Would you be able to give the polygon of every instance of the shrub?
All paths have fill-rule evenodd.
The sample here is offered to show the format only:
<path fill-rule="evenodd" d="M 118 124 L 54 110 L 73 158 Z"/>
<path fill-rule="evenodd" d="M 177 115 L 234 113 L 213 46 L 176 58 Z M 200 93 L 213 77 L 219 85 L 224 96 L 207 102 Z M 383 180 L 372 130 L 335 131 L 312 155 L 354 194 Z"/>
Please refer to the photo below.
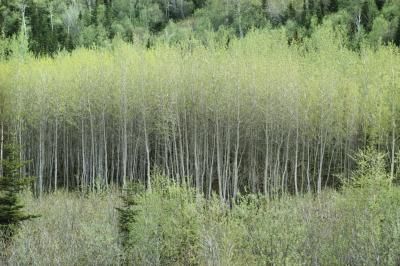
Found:
<path fill-rule="evenodd" d="M 176 184 L 166 178 L 159 176 L 153 176 L 152 192 L 142 192 L 132 189 L 128 189 L 124 198 L 124 207 L 118 209 L 120 214 L 119 226 L 123 241 L 124 248 L 126 252 L 126 258 L 129 263 L 140 265 L 168 265 L 173 264 L 184 265 L 193 264 L 198 261 L 198 257 L 200 246 L 200 226 L 202 222 L 201 207 L 202 203 L 197 201 L 195 191 Z"/>

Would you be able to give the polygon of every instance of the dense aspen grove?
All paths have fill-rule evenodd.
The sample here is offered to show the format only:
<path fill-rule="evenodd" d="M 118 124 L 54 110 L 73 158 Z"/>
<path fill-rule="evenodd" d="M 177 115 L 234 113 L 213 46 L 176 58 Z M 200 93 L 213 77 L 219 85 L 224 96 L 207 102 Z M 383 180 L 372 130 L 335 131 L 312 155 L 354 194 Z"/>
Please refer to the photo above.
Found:
<path fill-rule="evenodd" d="M 398 175 L 398 125 L 400 94 L 400 58 L 398 49 L 392 46 L 380 46 L 375 49 L 363 47 L 357 52 L 345 47 L 339 34 L 322 25 L 309 40 L 302 43 L 288 45 L 284 30 L 250 32 L 245 39 L 231 41 L 229 47 L 217 43 L 206 47 L 194 41 L 183 42 L 179 45 L 158 44 L 149 49 L 140 45 L 130 45 L 116 41 L 112 49 L 89 50 L 79 49 L 70 54 L 60 54 L 54 58 L 17 57 L 0 63 L 0 85 L 3 102 L 2 109 L 1 132 L 8 132 L 22 148 L 20 154 L 21 160 L 32 160 L 21 172 L 38 177 L 33 187 L 37 195 L 62 188 L 68 190 L 73 189 L 94 190 L 111 186 L 124 186 L 131 181 L 142 181 L 150 191 L 152 173 L 158 173 L 170 177 L 178 183 L 190 184 L 209 198 L 214 190 L 223 199 L 227 200 L 241 193 L 261 193 L 273 198 L 288 193 L 320 192 L 324 187 L 336 187 L 348 177 L 355 165 L 353 157 L 357 150 L 371 146 L 388 155 L 388 170 L 392 178 Z"/>

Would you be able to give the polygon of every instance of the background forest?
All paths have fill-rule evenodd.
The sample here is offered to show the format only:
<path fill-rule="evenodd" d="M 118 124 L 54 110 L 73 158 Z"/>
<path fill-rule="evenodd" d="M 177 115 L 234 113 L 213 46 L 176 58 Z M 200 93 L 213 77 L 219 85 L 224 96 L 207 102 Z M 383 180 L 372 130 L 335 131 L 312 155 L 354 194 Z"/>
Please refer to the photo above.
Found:
<path fill-rule="evenodd" d="M 276 28 L 285 27 L 287 36 L 290 42 L 298 42 L 311 35 L 318 25 L 329 19 L 335 28 L 340 27 L 348 37 L 348 45 L 355 49 L 359 48 L 360 42 L 365 41 L 374 45 L 392 42 L 400 45 L 400 2 L 396 0 L 287 0 L 281 1 L 269 0 L 113 0 L 1 0 L 0 4 L 0 34 L 3 40 L 3 45 L 7 46 L 5 39 L 12 38 L 22 34 L 27 37 L 29 49 L 35 54 L 54 54 L 61 50 L 72 50 L 78 47 L 110 47 L 111 40 L 117 37 L 132 43 L 143 43 L 150 47 L 158 39 L 168 42 L 177 42 L 188 39 L 197 39 L 207 44 L 210 38 L 210 32 L 218 32 L 218 37 L 226 40 L 232 36 L 243 37 L 250 30 L 256 28 Z"/>
<path fill-rule="evenodd" d="M 396 0 L 355 1 L 335 0 L 276 1 L 272 0 L 122 0 L 94 1 L 0 0 L 0 264 L 39 265 L 400 265 L 400 144 L 400 2 Z M 5 238 L 4 229 L 11 221 L 17 226 Z"/>

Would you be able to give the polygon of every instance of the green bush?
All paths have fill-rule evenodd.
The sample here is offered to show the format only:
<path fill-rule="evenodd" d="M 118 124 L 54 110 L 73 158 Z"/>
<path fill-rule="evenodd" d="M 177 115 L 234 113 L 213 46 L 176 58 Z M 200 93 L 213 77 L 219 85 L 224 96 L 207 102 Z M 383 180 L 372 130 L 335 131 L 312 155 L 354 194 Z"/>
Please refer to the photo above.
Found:
<path fill-rule="evenodd" d="M 184 265 L 193 264 L 197 261 L 200 247 L 200 242 L 202 218 L 202 211 L 197 209 L 201 207 L 202 203 L 197 201 L 195 191 L 176 184 L 171 182 L 166 178 L 159 176 L 155 176 L 151 192 L 140 192 L 130 189 L 127 190 L 127 194 L 124 198 L 124 207 L 119 209 L 120 215 L 120 229 L 126 254 L 127 261 L 136 265 L 168 265 L 173 264 Z"/>

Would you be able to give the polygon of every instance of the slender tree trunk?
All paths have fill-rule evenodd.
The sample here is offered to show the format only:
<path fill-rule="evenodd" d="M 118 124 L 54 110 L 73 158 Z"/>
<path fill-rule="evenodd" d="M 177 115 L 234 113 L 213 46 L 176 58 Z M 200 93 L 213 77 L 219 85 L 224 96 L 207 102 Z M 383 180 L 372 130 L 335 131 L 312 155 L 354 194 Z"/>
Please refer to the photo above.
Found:
<path fill-rule="evenodd" d="M 307 192 L 309 193 L 311 192 L 311 188 L 310 173 L 310 140 L 308 140 L 307 143 L 307 168 L 306 172 L 307 180 Z"/>
<path fill-rule="evenodd" d="M 186 165 L 185 166 L 186 172 L 186 176 L 188 179 L 191 175 L 189 163 L 190 159 L 189 146 L 189 142 L 188 135 L 189 135 L 187 119 L 187 112 L 185 109 L 184 114 L 184 123 L 183 127 L 184 131 L 183 133 L 184 137 L 185 149 L 185 161 Z M 187 180 L 187 185 L 189 185 L 191 181 L 192 180 Z"/>
<path fill-rule="evenodd" d="M 96 169 L 96 155 L 95 151 L 96 143 L 95 145 L 94 127 L 93 116 L 91 110 L 90 103 L 89 101 L 89 106 L 90 122 L 90 126 L 91 146 L 91 177 L 90 179 L 92 192 L 95 188 L 96 174 L 97 176 Z"/>
<path fill-rule="evenodd" d="M 265 138 L 266 144 L 265 157 L 264 182 L 264 195 L 268 197 L 269 195 L 268 177 L 269 161 L 269 133 L 268 122 L 266 122 L 265 129 Z"/>
<path fill-rule="evenodd" d="M 104 154 L 104 174 L 103 178 L 105 186 L 108 187 L 108 155 L 107 142 L 106 131 L 106 127 L 105 114 L 103 109 L 103 116 L 102 114 L 103 124 L 103 136 Z"/>
<path fill-rule="evenodd" d="M 176 134 L 176 130 L 175 132 L 176 127 L 177 126 L 173 125 L 172 133 L 173 141 L 173 152 L 174 156 L 173 161 L 174 161 L 172 169 L 175 169 L 176 180 L 177 184 L 180 184 L 180 177 L 181 173 L 179 164 L 178 153 L 177 143 L 176 138 L 177 140 Z"/>
<path fill-rule="evenodd" d="M 126 186 L 127 166 L 128 147 L 127 142 L 127 125 L 126 110 L 124 110 L 123 125 L 123 132 L 122 151 L 122 169 L 122 185 L 124 189 Z M 146 141 L 146 153 L 147 151 L 147 139 Z M 145 129 L 145 134 L 147 137 L 146 127 Z"/>
<path fill-rule="evenodd" d="M 55 132 L 54 139 L 55 137 L 54 143 L 55 141 L 54 148 L 54 190 L 57 191 L 58 177 L 58 120 L 56 117 L 55 126 Z"/>
<path fill-rule="evenodd" d="M 19 159 L 20 161 L 24 161 L 23 149 L 22 130 L 23 126 L 22 122 L 23 123 L 21 118 L 19 118 L 18 121 L 18 143 L 20 148 L 19 151 Z M 19 171 L 20 171 L 20 176 L 24 176 L 25 168 L 25 166 L 22 166 Z"/>
<path fill-rule="evenodd" d="M 242 25 L 241 7 L 241 0 L 237 0 L 237 8 L 238 22 L 239 32 L 240 38 L 243 38 L 244 35 Z"/>
<path fill-rule="evenodd" d="M 168 157 L 169 149 L 169 143 L 168 138 L 166 133 L 164 133 L 164 166 L 166 171 L 166 175 L 169 177 L 171 176 L 170 172 L 169 163 L 169 155 Z"/>
<path fill-rule="evenodd" d="M 280 173 L 280 162 L 281 152 L 282 146 L 284 142 L 284 136 L 285 135 L 281 134 L 281 138 L 279 144 L 277 148 L 275 164 L 274 169 L 274 183 L 273 187 L 275 196 L 277 196 L 279 192 L 279 178 L 283 179 Z"/>
<path fill-rule="evenodd" d="M 396 160 L 395 155 L 395 153 L 396 137 L 395 130 L 396 126 L 394 114 L 394 110 L 392 116 L 392 135 L 391 152 L 391 161 L 390 176 L 392 181 L 394 179 L 395 161 Z"/>
<path fill-rule="evenodd" d="M 240 119 L 239 115 L 240 115 L 239 111 L 239 107 L 237 113 L 236 140 L 235 148 L 234 161 L 234 180 L 233 189 L 233 198 L 235 199 L 238 193 L 238 187 L 239 171 L 238 158 L 239 154 L 240 134 Z"/>
<path fill-rule="evenodd" d="M 284 172 L 282 176 L 282 181 L 281 186 L 282 194 L 284 194 L 287 189 L 287 185 L 286 187 L 285 185 L 287 181 L 288 171 L 289 151 L 290 138 L 291 130 L 289 129 L 286 142 L 286 155 L 284 168 Z"/>
<path fill-rule="evenodd" d="M 66 127 L 64 123 L 63 128 L 63 174 L 64 172 L 63 181 L 64 189 L 66 189 L 68 190 L 69 183 L 69 179 L 68 168 L 69 170 L 68 159 L 69 154 L 68 145 L 68 141 L 66 131 Z"/>
<path fill-rule="evenodd" d="M 146 160 L 147 182 L 147 188 L 150 192 L 151 190 L 151 175 L 150 171 L 151 167 L 150 154 L 150 149 L 148 136 L 146 119 L 146 115 L 147 114 L 143 113 L 144 132 L 145 138 L 145 144 L 146 156 Z"/>
<path fill-rule="evenodd" d="M 3 164 L 2 164 L 4 157 L 3 153 L 4 149 L 4 124 L 3 120 L 1 120 L 0 129 L 0 177 L 4 176 L 3 175 Z"/>
<path fill-rule="evenodd" d="M 182 182 L 184 182 L 184 178 L 186 177 L 185 166 L 184 154 L 183 147 L 183 139 L 181 127 L 179 115 L 177 115 L 177 119 L 178 137 L 179 153 L 180 163 L 181 167 L 180 167 L 182 175 Z"/>
<path fill-rule="evenodd" d="M 200 176 L 199 161 L 200 161 L 198 152 L 197 133 L 197 119 L 193 119 L 195 120 L 194 123 L 194 155 L 195 173 L 195 184 L 197 192 L 199 193 L 203 190 L 202 189 L 200 186 Z"/>
<path fill-rule="evenodd" d="M 395 129 L 396 131 L 396 123 L 395 104 L 395 99 L 398 99 L 395 93 L 398 89 L 395 85 L 395 73 L 393 67 L 392 70 L 392 77 L 393 81 L 392 82 L 393 86 L 392 89 L 392 93 L 393 93 L 391 106 L 392 120 L 392 136 L 391 155 L 391 165 L 390 176 L 392 181 L 394 179 L 395 163 L 396 158 L 395 157 L 396 136 Z"/>
<path fill-rule="evenodd" d="M 335 144 L 332 149 L 332 151 L 329 161 L 329 163 L 327 171 L 327 177 L 325 181 L 324 187 L 325 189 L 328 185 L 330 178 L 331 169 L 333 160 L 334 156 L 335 158 L 336 145 L 337 144 Z"/>
<path fill-rule="evenodd" d="M 297 125 L 296 132 L 296 136 L 295 153 L 295 159 L 294 172 L 294 176 L 295 194 L 297 197 L 298 193 L 298 159 L 299 141 L 299 130 Z"/>
<path fill-rule="evenodd" d="M 229 174 L 230 164 L 230 155 L 231 151 L 230 150 L 231 146 L 230 142 L 231 138 L 230 135 L 231 133 L 230 126 L 228 126 L 227 131 L 225 138 L 226 141 L 225 146 L 226 147 L 225 150 L 223 162 L 223 170 L 224 168 L 223 175 L 222 183 L 223 185 L 223 197 L 225 200 L 228 199 L 227 194 L 227 186 Z"/>
<path fill-rule="evenodd" d="M 82 171 L 81 182 L 82 188 L 81 186 L 82 192 L 87 184 L 86 179 L 87 178 L 86 165 L 85 147 L 84 134 L 84 123 L 82 118 L 81 121 L 81 143 L 82 161 Z"/>
<path fill-rule="evenodd" d="M 220 199 L 223 200 L 223 196 L 222 191 L 223 190 L 222 183 L 222 165 L 221 158 L 220 135 L 220 131 L 218 118 L 216 118 L 216 138 L 217 162 L 217 170 L 218 186 Z"/>
<path fill-rule="evenodd" d="M 39 176 L 38 174 L 39 180 L 38 179 L 39 184 L 38 185 L 39 197 L 41 197 L 43 192 L 43 179 L 44 161 L 44 134 L 43 123 L 44 122 L 40 121 L 39 138 Z"/>
<path fill-rule="evenodd" d="M 325 149 L 325 145 L 326 141 L 323 135 L 325 135 L 324 134 L 321 129 L 320 146 L 320 150 L 319 167 L 318 173 L 317 188 L 317 193 L 320 194 L 322 189 L 322 177 L 323 165 Z"/>
<path fill-rule="evenodd" d="M 215 146 L 216 144 L 215 137 L 213 137 L 213 146 L 212 151 L 211 162 L 209 170 L 209 180 L 208 197 L 210 200 L 212 192 L 213 174 L 214 159 L 215 151 Z"/>

